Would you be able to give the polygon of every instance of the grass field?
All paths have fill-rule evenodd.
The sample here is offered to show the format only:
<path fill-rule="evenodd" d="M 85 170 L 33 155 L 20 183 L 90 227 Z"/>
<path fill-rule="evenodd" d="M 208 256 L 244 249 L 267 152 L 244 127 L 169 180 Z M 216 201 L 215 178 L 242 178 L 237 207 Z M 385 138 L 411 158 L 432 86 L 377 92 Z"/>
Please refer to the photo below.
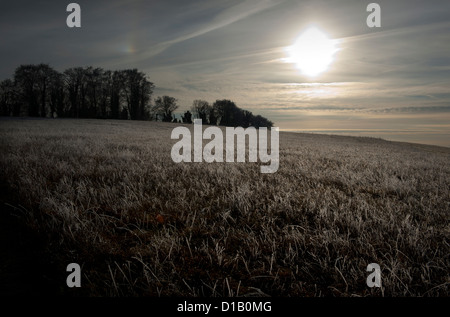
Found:
<path fill-rule="evenodd" d="M 175 124 L 154 122 L 53 119 L 30 120 L 1 118 L 0 123 L 0 178 L 2 211 L 11 210 L 34 236 L 39 237 L 41 249 L 33 256 L 42 264 L 49 263 L 54 271 L 53 281 L 58 293 L 93 296 L 317 296 L 449 296 L 450 172 L 450 148 L 390 142 L 379 139 L 290 133 L 280 132 L 280 166 L 275 174 L 261 174 L 258 163 L 174 163 L 169 155 L 176 140 L 169 139 Z M 82 288 L 69 290 L 65 283 L 66 267 L 72 261 L 81 265 Z M 368 263 L 378 263 L 381 268 L 382 288 L 369 288 L 366 283 Z"/>

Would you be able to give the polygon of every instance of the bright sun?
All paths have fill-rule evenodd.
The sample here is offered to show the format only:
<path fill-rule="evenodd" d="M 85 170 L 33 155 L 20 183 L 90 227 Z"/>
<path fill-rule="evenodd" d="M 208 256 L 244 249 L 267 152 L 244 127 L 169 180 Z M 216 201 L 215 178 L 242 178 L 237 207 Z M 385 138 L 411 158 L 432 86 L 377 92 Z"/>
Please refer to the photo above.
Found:
<path fill-rule="evenodd" d="M 287 51 L 289 55 L 287 59 L 288 62 L 295 63 L 297 67 L 305 75 L 313 77 L 325 71 L 333 60 L 333 56 L 337 50 L 335 41 L 329 39 L 326 34 L 314 27 L 311 27 L 301 34 L 292 46 L 288 47 Z"/>

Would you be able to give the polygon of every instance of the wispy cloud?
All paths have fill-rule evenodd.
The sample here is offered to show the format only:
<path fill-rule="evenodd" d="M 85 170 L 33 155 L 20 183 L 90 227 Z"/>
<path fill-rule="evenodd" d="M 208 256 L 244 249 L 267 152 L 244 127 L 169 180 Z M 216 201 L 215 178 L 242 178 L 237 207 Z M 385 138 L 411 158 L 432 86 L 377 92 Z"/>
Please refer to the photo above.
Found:
<path fill-rule="evenodd" d="M 190 40 L 208 33 L 225 27 L 229 25 L 242 20 L 262 11 L 278 5 L 285 0 L 246 0 L 238 4 L 230 7 L 229 7 L 218 14 L 208 22 L 194 29 L 187 27 L 188 32 L 172 39 L 158 43 L 143 52 L 132 57 L 133 62 L 141 62 L 161 54 L 174 45 L 185 41 Z"/>

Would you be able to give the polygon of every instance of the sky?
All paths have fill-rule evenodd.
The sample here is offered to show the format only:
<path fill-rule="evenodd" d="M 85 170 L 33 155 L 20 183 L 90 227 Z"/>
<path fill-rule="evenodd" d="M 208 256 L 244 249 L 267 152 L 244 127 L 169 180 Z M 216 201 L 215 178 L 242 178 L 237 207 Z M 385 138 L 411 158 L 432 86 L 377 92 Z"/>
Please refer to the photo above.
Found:
<path fill-rule="evenodd" d="M 381 27 L 369 28 L 366 22 L 368 1 L 359 0 L 319 1 L 285 0 L 179 0 L 149 1 L 139 0 L 77 1 L 81 8 L 81 28 L 69 28 L 66 24 L 68 1 L 30 1 L 16 0 L 0 2 L 0 80 L 12 77 L 16 67 L 23 64 L 47 63 L 58 71 L 77 66 L 93 66 L 113 70 L 136 68 L 147 74 L 156 87 L 153 97 L 168 95 L 177 98 L 181 113 L 189 109 L 194 99 L 204 99 L 211 103 L 219 99 L 230 99 L 240 107 L 265 116 L 282 130 L 370 136 L 393 140 L 432 144 L 450 147 L 450 0 L 390 0 L 376 1 L 381 7 Z M 290 60 L 288 50 L 304 32 L 312 27 L 318 29 L 332 41 L 336 49 L 332 61 L 326 70 L 316 76 L 307 76 Z"/>

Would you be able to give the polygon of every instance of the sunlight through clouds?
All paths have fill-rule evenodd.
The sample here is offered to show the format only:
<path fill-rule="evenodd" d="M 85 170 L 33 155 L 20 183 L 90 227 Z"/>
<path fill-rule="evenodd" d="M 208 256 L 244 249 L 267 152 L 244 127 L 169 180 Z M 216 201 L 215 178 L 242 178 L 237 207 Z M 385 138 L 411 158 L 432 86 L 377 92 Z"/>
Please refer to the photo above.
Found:
<path fill-rule="evenodd" d="M 290 63 L 294 63 L 299 70 L 304 74 L 310 77 L 314 77 L 327 70 L 328 67 L 333 61 L 335 53 L 339 50 L 336 46 L 338 41 L 329 39 L 326 34 L 315 27 L 310 27 L 297 38 L 294 44 L 285 49 L 289 56 L 283 61 Z"/>

